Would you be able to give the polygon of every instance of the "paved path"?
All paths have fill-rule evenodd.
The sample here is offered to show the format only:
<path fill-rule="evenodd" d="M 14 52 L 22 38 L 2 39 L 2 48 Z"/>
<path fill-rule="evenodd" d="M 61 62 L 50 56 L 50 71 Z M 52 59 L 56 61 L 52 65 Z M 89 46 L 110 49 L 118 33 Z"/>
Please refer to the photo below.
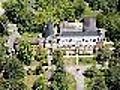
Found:
<path fill-rule="evenodd" d="M 69 66 L 65 67 L 66 72 L 73 73 L 71 74 L 75 77 L 76 83 L 76 90 L 84 90 L 84 76 L 82 74 L 85 70 L 86 68 L 83 66 Z"/>

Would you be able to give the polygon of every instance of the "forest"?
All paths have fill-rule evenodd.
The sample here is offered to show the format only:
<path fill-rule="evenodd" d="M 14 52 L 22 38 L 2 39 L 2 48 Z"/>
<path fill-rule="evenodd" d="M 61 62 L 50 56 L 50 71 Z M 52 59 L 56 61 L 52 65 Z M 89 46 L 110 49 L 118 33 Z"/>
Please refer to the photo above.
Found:
<path fill-rule="evenodd" d="M 32 46 L 29 41 L 34 37 L 40 33 L 43 33 L 44 27 L 46 25 L 50 22 L 53 24 L 60 24 L 60 22 L 66 20 L 71 21 L 80 20 L 88 16 L 96 16 L 97 27 L 106 29 L 106 36 L 107 40 L 114 42 L 114 48 L 113 52 L 106 47 L 102 48 L 96 53 L 96 57 L 94 57 L 96 64 L 88 68 L 83 74 L 87 81 L 85 86 L 86 90 L 120 90 L 120 1 L 118 0 L 6 0 L 1 2 L 0 7 L 4 9 L 4 13 L 0 15 L 0 90 L 76 90 L 75 85 L 76 84 L 75 80 L 71 74 L 64 71 L 64 62 L 63 53 L 60 49 L 56 50 L 52 53 L 53 59 L 52 65 L 56 67 L 56 69 L 51 71 L 50 78 L 49 78 L 49 70 L 46 70 L 46 66 L 48 66 L 47 48 L 42 48 L 41 46 L 35 47 Z M 8 24 L 16 24 L 17 29 L 22 38 L 17 39 L 18 47 L 14 54 L 7 51 L 8 49 L 5 44 L 11 34 L 8 29 Z M 96 68 L 98 64 L 99 68 Z"/>

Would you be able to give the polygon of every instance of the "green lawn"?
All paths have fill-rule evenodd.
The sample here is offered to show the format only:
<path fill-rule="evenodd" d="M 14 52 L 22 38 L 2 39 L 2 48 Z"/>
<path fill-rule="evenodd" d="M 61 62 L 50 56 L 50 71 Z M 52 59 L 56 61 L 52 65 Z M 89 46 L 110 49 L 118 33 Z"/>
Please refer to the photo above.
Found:
<path fill-rule="evenodd" d="M 80 64 L 85 65 L 96 65 L 96 60 L 93 58 L 79 58 L 79 64 L 82 65 Z"/>
<path fill-rule="evenodd" d="M 35 33 L 31 32 L 31 33 L 26 32 L 22 35 L 21 39 L 24 40 L 30 41 L 29 42 L 34 40 L 40 33 Z"/>
<path fill-rule="evenodd" d="M 73 76 L 69 73 L 67 73 L 67 75 L 66 79 L 68 83 L 67 82 L 68 86 L 68 90 L 76 90 L 76 82 Z"/>
<path fill-rule="evenodd" d="M 32 90 L 33 83 L 35 82 L 36 78 L 36 76 L 34 75 L 26 75 L 24 78 L 24 82 L 26 86 L 27 84 L 27 90 Z"/>
<path fill-rule="evenodd" d="M 84 82 L 85 88 L 84 86 L 85 90 L 91 90 L 92 88 L 91 89 L 92 85 L 92 81 L 90 79 L 86 78 L 84 78 Z"/>
<path fill-rule="evenodd" d="M 75 65 L 76 63 L 76 58 L 70 57 L 72 58 L 64 58 L 64 61 L 65 65 Z"/>
<path fill-rule="evenodd" d="M 83 58 L 79 58 L 78 61 L 79 59 L 78 63 L 79 61 L 79 65 L 96 65 L 96 60 L 94 58 L 90 58 L 86 57 L 88 58 L 85 57 Z M 75 65 L 76 65 L 76 58 L 64 58 L 64 61 L 65 65 L 70 65 L 68 64 Z"/>

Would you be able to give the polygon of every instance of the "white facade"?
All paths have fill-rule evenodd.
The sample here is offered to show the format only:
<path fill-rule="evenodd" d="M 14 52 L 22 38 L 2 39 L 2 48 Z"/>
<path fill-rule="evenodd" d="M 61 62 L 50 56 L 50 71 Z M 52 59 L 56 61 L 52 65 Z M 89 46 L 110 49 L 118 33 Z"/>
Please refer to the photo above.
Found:
<path fill-rule="evenodd" d="M 95 36 L 80 36 L 78 37 L 59 37 L 60 39 L 59 44 L 62 45 L 66 44 L 65 45 L 67 44 L 72 44 L 70 45 L 75 44 L 76 46 L 76 44 L 80 45 L 78 44 L 86 45 L 90 44 L 91 45 L 96 45 L 96 42 L 100 42 L 102 38 L 103 37 Z"/>
<path fill-rule="evenodd" d="M 77 49 L 80 51 L 77 53 L 82 54 L 83 54 L 83 52 L 90 54 L 92 54 L 93 53 L 93 49 L 98 47 L 96 46 L 98 42 L 99 43 L 102 42 L 102 37 L 98 36 L 80 36 L 78 37 L 59 37 L 60 41 L 59 42 L 59 47 L 62 48 L 63 48 L 69 51 L 69 50 L 73 50 Z"/>

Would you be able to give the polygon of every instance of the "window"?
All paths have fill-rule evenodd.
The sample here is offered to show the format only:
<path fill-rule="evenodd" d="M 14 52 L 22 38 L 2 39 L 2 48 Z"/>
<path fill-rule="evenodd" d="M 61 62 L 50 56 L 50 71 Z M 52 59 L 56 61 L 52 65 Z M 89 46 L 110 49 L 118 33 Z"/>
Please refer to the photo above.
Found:
<path fill-rule="evenodd" d="M 79 46 L 82 47 L 82 45 Z"/>
<path fill-rule="evenodd" d="M 60 39 L 57 39 L 57 43 L 59 43 Z"/>
<path fill-rule="evenodd" d="M 96 39 L 99 41 L 99 38 Z"/>
<path fill-rule="evenodd" d="M 75 47 L 75 45 L 72 45 L 72 47 Z"/>
<path fill-rule="evenodd" d="M 102 40 L 105 41 L 105 38 Z"/>
<path fill-rule="evenodd" d="M 83 43 L 85 40 L 86 39 L 82 39 Z"/>
<path fill-rule="evenodd" d="M 93 42 L 96 42 L 96 39 L 93 39 Z"/>
<path fill-rule="evenodd" d="M 92 41 L 92 39 L 89 40 Z"/>
<path fill-rule="evenodd" d="M 85 41 L 88 42 L 88 40 Z"/>
<path fill-rule="evenodd" d="M 52 41 L 50 40 L 47 42 L 52 43 Z"/>
<path fill-rule="evenodd" d="M 73 40 L 71 39 L 68 41 L 71 42 Z"/>
<path fill-rule="evenodd" d="M 101 30 L 98 30 L 98 33 L 101 33 Z"/>
<path fill-rule="evenodd" d="M 86 47 L 87 47 L 87 45 L 83 46 Z"/>

